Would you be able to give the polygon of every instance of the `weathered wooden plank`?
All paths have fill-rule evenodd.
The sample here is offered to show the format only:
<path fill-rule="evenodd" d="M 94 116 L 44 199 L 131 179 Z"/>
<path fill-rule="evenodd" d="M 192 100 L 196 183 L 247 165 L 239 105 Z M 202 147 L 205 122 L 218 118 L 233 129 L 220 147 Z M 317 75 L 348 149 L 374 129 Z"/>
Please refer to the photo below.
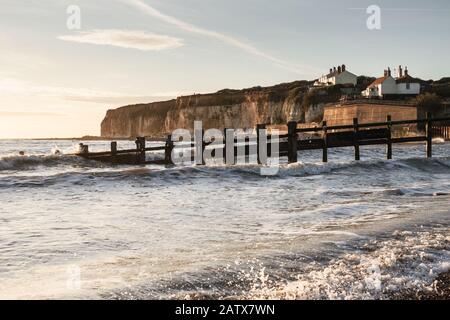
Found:
<path fill-rule="evenodd" d="M 396 144 L 399 143 L 407 143 L 418 142 L 422 142 L 427 141 L 427 137 L 423 136 L 418 136 L 416 137 L 411 137 L 393 138 L 391 139 L 392 143 Z"/>
<path fill-rule="evenodd" d="M 402 120 L 392 121 L 391 124 L 392 126 L 399 125 L 417 124 L 426 123 L 426 119 L 416 119 L 414 120 Z M 359 128 L 381 127 L 389 125 L 387 122 L 375 122 L 371 123 L 359 123 Z M 317 132 L 322 131 L 322 127 L 311 127 L 309 128 L 301 128 L 297 129 L 297 132 L 301 133 L 310 132 Z M 329 126 L 327 129 L 330 131 L 334 130 L 338 130 L 353 129 L 353 125 L 338 125 L 334 126 Z M 433 119 L 433 122 L 446 122 L 450 121 L 450 117 L 445 117 L 443 118 L 439 118 Z"/>
<path fill-rule="evenodd" d="M 322 149 L 323 147 L 323 139 L 319 138 L 319 139 L 298 140 L 298 150 L 309 150 Z"/>
<path fill-rule="evenodd" d="M 147 147 L 146 146 L 145 151 L 149 152 L 150 151 L 161 151 L 165 150 L 165 146 L 158 146 L 156 147 Z"/>

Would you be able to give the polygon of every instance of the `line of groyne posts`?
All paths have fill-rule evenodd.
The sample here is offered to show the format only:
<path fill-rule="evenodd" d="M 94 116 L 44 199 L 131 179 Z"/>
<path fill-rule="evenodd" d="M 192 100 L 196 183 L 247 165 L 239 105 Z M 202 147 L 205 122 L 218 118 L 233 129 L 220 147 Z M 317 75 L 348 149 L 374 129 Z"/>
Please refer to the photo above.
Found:
<path fill-rule="evenodd" d="M 328 162 L 328 151 L 333 148 L 348 147 L 353 147 L 355 160 L 361 160 L 361 146 L 378 145 L 386 145 L 386 156 L 388 160 L 393 158 L 393 144 L 399 143 L 426 142 L 426 155 L 429 159 L 433 154 L 433 137 L 450 138 L 450 117 L 433 119 L 431 113 L 427 113 L 426 119 L 392 121 L 392 117 L 388 115 L 385 122 L 359 123 L 358 118 L 353 118 L 353 124 L 328 126 L 327 121 L 323 121 L 321 126 L 306 128 L 298 128 L 298 121 L 290 121 L 287 125 L 287 133 L 275 136 L 278 140 L 279 146 L 278 156 L 286 156 L 289 164 L 298 162 L 298 152 L 305 150 L 322 150 L 322 162 Z M 77 155 L 90 159 L 119 164 L 173 164 L 172 153 L 176 145 L 171 135 L 168 135 L 164 146 L 146 147 L 146 141 L 144 137 L 137 137 L 136 142 L 136 149 L 126 150 L 118 150 L 116 141 L 111 142 L 111 150 L 106 152 L 96 152 L 90 153 L 87 145 L 80 144 L 80 151 Z M 272 135 L 267 135 L 267 126 L 259 123 L 256 128 L 256 156 L 258 164 L 266 164 L 266 158 L 272 156 Z M 234 163 L 238 153 L 237 144 L 243 142 L 235 137 L 233 129 L 225 129 L 223 139 L 224 143 L 212 146 L 213 150 L 223 148 L 223 154 L 227 164 Z M 201 154 L 200 162 L 194 155 L 191 159 L 198 165 L 205 165 L 204 150 L 213 142 L 205 142 L 204 130 L 194 140 L 177 142 L 177 145 L 190 150 L 194 149 L 196 154 Z M 425 135 L 401 137 L 393 137 L 393 126 L 420 125 L 424 128 Z M 164 159 L 147 161 L 145 152 L 164 151 Z M 245 156 L 250 156 L 250 146 L 255 139 L 245 135 Z M 313 137 L 305 138 L 299 137 L 300 133 L 307 134 L 313 133 Z M 233 150 L 227 150 L 227 144 L 229 140 L 233 141 Z M 262 155 L 260 150 L 266 143 L 266 154 Z"/>
<path fill-rule="evenodd" d="M 302 128 L 298 129 L 296 120 L 288 123 L 288 163 L 294 163 L 298 161 L 298 151 L 305 150 L 322 149 L 322 162 L 328 162 L 328 151 L 330 148 L 347 147 L 353 147 L 354 151 L 354 159 L 358 162 L 361 158 L 360 146 L 386 144 L 386 158 L 390 161 L 393 157 L 393 145 L 400 143 L 410 143 L 425 142 L 426 157 L 430 159 L 433 155 L 433 137 L 440 137 L 446 140 L 450 140 L 450 117 L 433 119 L 431 112 L 427 112 L 425 119 L 405 120 L 393 121 L 391 115 L 387 115 L 386 122 L 360 123 L 358 118 L 353 118 L 353 125 L 342 125 L 328 126 L 326 121 L 322 121 L 322 126 L 315 128 Z M 393 126 L 424 125 L 424 135 L 401 137 L 393 137 Z M 310 131 L 322 132 L 322 139 L 314 139 L 298 140 L 298 132 L 312 132 Z"/>

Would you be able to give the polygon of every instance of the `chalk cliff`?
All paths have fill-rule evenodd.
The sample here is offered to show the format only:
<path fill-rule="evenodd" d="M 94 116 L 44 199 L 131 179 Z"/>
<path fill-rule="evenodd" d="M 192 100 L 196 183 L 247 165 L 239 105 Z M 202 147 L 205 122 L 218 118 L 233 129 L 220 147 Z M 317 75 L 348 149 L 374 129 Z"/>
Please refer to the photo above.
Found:
<path fill-rule="evenodd" d="M 101 125 L 101 137 L 118 138 L 125 138 L 138 136 L 161 137 L 178 128 L 192 129 L 195 120 L 202 120 L 204 129 L 213 128 L 221 129 L 226 128 L 253 128 L 257 123 L 284 124 L 291 119 L 303 122 L 320 121 L 323 115 L 323 103 L 337 100 L 341 94 L 339 90 L 334 94 L 318 91 L 311 92 L 308 88 L 311 82 L 303 81 L 298 81 L 264 88 L 260 87 L 240 90 L 224 90 L 211 94 L 184 96 L 169 101 L 127 106 L 108 111 Z"/>
<path fill-rule="evenodd" d="M 203 128 L 253 128 L 257 123 L 280 124 L 285 124 L 291 119 L 301 122 L 320 122 L 323 117 L 325 103 L 338 102 L 342 94 L 359 93 L 368 86 L 375 78 L 360 76 L 356 87 L 334 86 L 310 90 L 313 81 L 299 81 L 267 87 L 257 87 L 240 90 L 225 89 L 216 93 L 186 96 L 179 97 L 174 100 L 127 106 L 108 111 L 101 125 L 101 135 L 105 138 L 132 138 L 137 136 L 156 137 L 163 137 L 175 129 L 182 128 L 192 130 L 194 120 L 203 120 Z M 421 81 L 424 92 L 435 93 L 444 99 L 450 99 L 450 78 L 444 78 L 438 81 Z"/>

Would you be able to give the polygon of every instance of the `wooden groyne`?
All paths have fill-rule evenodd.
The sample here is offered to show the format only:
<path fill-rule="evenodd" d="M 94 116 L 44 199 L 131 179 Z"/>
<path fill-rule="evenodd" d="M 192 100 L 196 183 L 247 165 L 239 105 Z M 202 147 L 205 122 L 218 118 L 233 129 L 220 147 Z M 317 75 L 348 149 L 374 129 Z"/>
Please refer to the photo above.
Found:
<path fill-rule="evenodd" d="M 322 150 L 322 162 L 328 162 L 328 150 L 332 148 L 353 147 L 355 160 L 360 160 L 361 156 L 360 147 L 372 145 L 386 145 L 386 159 L 392 159 L 393 155 L 392 148 L 393 144 L 426 142 L 426 157 L 432 157 L 433 151 L 433 138 L 439 137 L 450 140 L 450 117 L 433 119 L 429 112 L 425 119 L 392 121 L 391 116 L 387 116 L 386 122 L 360 123 L 357 118 L 353 119 L 353 124 L 347 125 L 328 126 L 325 120 L 321 126 L 308 128 L 298 128 L 297 121 L 292 121 L 287 124 L 287 134 L 278 135 L 279 147 L 278 156 L 287 157 L 290 164 L 298 161 L 298 152 L 306 150 Z M 191 160 L 195 161 L 194 150 L 203 156 L 197 164 L 206 164 L 203 155 L 206 148 L 211 145 L 213 155 L 216 149 L 223 149 L 224 157 L 230 155 L 235 163 L 239 148 L 245 145 L 245 156 L 251 156 L 251 149 L 256 150 L 257 161 L 261 164 L 259 148 L 266 144 L 268 156 L 273 156 L 271 149 L 271 139 L 276 136 L 269 135 L 260 135 L 261 131 L 266 132 L 266 124 L 257 125 L 255 138 L 246 137 L 243 141 L 234 137 L 232 150 L 227 150 L 226 144 L 215 144 L 204 142 L 204 131 L 199 144 L 194 141 L 174 142 L 170 134 L 167 138 L 165 144 L 160 146 L 146 147 L 146 140 L 142 136 L 136 139 L 136 149 L 117 150 L 117 142 L 111 142 L 110 151 L 98 152 L 90 152 L 88 145 L 80 144 L 80 150 L 76 155 L 87 159 L 100 161 L 115 164 L 153 164 L 168 165 L 173 164 L 172 153 L 175 147 L 181 147 L 191 154 Z M 393 137 L 393 126 L 420 125 L 425 126 L 425 134 L 417 136 Z M 165 154 L 158 160 L 147 160 L 146 154 L 157 152 Z M 230 135 L 233 131 L 225 129 L 223 137 L 227 142 L 227 134 Z M 310 138 L 302 138 L 306 134 L 310 134 Z"/>
<path fill-rule="evenodd" d="M 435 125 L 432 127 L 432 131 L 433 137 L 436 137 L 444 139 L 446 141 L 450 141 L 450 125 Z"/>

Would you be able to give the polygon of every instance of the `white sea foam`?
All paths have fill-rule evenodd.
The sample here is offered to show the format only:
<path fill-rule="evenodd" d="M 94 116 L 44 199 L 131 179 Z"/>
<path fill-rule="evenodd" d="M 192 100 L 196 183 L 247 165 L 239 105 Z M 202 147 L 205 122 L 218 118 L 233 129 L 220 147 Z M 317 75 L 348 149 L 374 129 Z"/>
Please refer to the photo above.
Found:
<path fill-rule="evenodd" d="M 372 240 L 353 252 L 348 253 L 341 257 L 333 259 L 325 265 L 314 261 L 308 264 L 303 272 L 297 275 L 297 280 L 284 283 L 276 282 L 268 286 L 266 281 L 247 295 L 255 299 L 385 299 L 397 296 L 401 297 L 406 291 L 410 293 L 421 292 L 436 293 L 435 280 L 438 275 L 450 270 L 450 228 L 442 228 L 433 232 L 423 232 L 395 231 L 390 239 Z M 255 282 L 259 282 L 256 276 Z"/>
<path fill-rule="evenodd" d="M 330 163 L 318 163 L 321 154 L 303 153 L 298 164 L 282 164 L 276 177 L 262 177 L 258 165 L 214 166 L 115 166 L 64 155 L 51 155 L 55 141 L 3 141 L 0 145 L 0 271 L 0 297 L 24 296 L 33 298 L 82 297 L 100 297 L 107 291 L 122 292 L 124 298 L 204 297 L 211 293 L 219 297 L 307 298 L 330 297 L 384 298 L 405 288 L 428 289 L 437 273 L 448 270 L 448 228 L 449 215 L 450 173 L 449 144 L 436 144 L 435 159 L 424 159 L 424 146 L 402 146 L 393 154 L 407 159 L 384 160 L 386 147 L 363 149 L 364 161 L 353 161 L 353 150 L 330 154 Z M 81 292 L 66 292 L 66 269 L 67 265 L 77 265 L 81 272 Z M 369 242 L 371 235 L 361 229 L 384 234 L 393 227 L 403 231 Z M 90 151 L 109 150 L 108 142 L 89 142 Z M 74 145 L 73 141 L 58 142 L 58 149 L 64 151 Z M 438 223 L 425 231 L 417 223 Z M 119 142 L 119 148 L 132 148 L 133 142 Z M 148 279 L 167 279 L 163 286 Z M 310 246 L 317 246 L 313 255 L 308 252 Z M 19 150 L 25 150 L 25 156 L 16 156 Z M 234 265 L 228 270 L 222 269 L 228 263 Z M 366 247 L 352 243 L 367 243 Z"/>

